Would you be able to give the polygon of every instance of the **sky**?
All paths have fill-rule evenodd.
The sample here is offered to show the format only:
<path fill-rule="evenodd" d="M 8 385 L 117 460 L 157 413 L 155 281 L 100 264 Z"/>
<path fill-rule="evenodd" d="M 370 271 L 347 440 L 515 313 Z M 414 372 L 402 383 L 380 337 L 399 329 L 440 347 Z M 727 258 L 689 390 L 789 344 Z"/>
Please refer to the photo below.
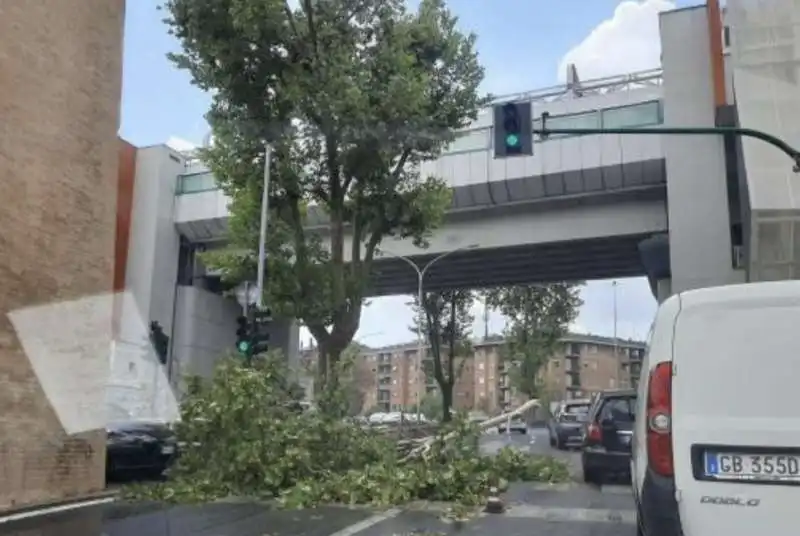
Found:
<path fill-rule="evenodd" d="M 476 33 L 478 54 L 486 72 L 483 90 L 499 95 L 552 86 L 565 80 L 567 63 L 575 63 L 580 78 L 584 80 L 654 68 L 660 65 L 658 12 L 703 2 L 683 0 L 507 0 L 501 3 L 484 0 L 449 0 L 448 6 L 458 16 L 461 30 Z M 168 142 L 177 148 L 202 143 L 209 131 L 204 117 L 210 98 L 192 84 L 188 74 L 175 68 L 166 58 L 166 54 L 177 49 L 177 43 L 167 32 L 157 7 L 161 0 L 138 0 L 127 3 L 126 12 L 121 136 L 135 145 L 144 146 Z M 356 340 L 371 346 L 409 342 L 412 312 L 406 304 L 408 297 L 396 296 L 373 300 L 365 309 Z M 645 279 L 619 280 L 616 290 L 617 335 L 626 338 L 645 338 L 657 306 Z M 611 281 L 588 282 L 582 291 L 584 305 L 572 329 L 578 332 L 610 336 L 614 334 L 614 288 Z M 490 333 L 500 333 L 503 328 L 502 316 L 492 311 L 488 324 Z M 476 303 L 474 332 L 477 337 L 484 333 L 482 306 Z M 309 344 L 310 335 L 303 333 L 303 344 Z"/>

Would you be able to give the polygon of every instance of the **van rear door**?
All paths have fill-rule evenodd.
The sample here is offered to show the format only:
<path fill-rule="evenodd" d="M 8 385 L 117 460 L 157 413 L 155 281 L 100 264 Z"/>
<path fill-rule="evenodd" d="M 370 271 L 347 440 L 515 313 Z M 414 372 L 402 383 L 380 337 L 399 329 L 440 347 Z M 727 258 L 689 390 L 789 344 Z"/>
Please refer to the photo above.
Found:
<path fill-rule="evenodd" d="M 800 492 L 800 414 L 796 392 L 800 379 L 800 284 L 793 282 L 741 285 L 705 290 L 680 296 L 682 301 L 674 332 L 672 399 L 672 438 L 676 489 L 684 534 L 790 534 L 796 530 L 796 510 Z"/>

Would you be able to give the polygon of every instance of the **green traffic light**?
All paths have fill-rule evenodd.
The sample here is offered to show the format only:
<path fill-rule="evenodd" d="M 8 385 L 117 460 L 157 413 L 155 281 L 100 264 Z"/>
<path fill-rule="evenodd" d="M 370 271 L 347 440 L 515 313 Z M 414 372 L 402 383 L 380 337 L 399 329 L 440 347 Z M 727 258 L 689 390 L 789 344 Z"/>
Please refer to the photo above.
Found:
<path fill-rule="evenodd" d="M 250 344 L 246 341 L 242 341 L 238 343 L 238 350 L 242 353 L 247 353 L 250 347 Z"/>
<path fill-rule="evenodd" d="M 520 141 L 518 136 L 515 134 L 508 134 L 506 137 L 506 145 L 511 147 L 515 147 L 518 146 Z"/>

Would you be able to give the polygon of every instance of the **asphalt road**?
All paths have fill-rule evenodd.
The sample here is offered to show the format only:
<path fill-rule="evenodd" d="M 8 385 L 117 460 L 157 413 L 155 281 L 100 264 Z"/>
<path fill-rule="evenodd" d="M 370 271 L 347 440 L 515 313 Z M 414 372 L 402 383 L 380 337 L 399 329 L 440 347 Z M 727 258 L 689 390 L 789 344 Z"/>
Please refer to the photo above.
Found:
<path fill-rule="evenodd" d="M 533 453 L 550 454 L 569 460 L 576 474 L 573 482 L 558 485 L 514 483 L 503 497 L 507 510 L 502 514 L 483 514 L 460 525 L 442 521 L 440 507 L 424 505 L 378 511 L 358 508 L 328 507 L 302 511 L 274 511 L 261 504 L 250 502 L 231 502 L 197 506 L 128 505 L 115 503 L 47 516 L 4 522 L 0 518 L 0 536 L 26 534 L 46 536 L 77 534 L 84 536 L 190 536 L 355 536 L 446 535 L 464 532 L 510 536 L 635 536 L 633 504 L 629 486 L 619 485 L 596 487 L 581 483 L 578 453 L 550 449 L 546 429 L 533 429 L 526 435 L 486 435 L 482 440 L 482 449 L 488 454 L 507 446 Z"/>

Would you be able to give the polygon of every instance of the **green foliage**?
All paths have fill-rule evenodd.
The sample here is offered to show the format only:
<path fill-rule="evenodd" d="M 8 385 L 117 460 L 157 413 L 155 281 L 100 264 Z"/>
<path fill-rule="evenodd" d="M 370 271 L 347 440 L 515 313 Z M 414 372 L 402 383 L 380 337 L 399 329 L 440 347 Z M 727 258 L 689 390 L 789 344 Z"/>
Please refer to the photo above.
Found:
<path fill-rule="evenodd" d="M 473 121 L 487 100 L 477 93 L 484 75 L 475 50 L 475 36 L 462 34 L 442 0 L 422 0 L 416 12 L 409 12 L 403 0 L 343 0 L 305 1 L 293 9 L 286 0 L 165 0 L 166 22 L 183 49 L 170 57 L 179 68 L 187 70 L 197 86 L 212 93 L 212 107 L 207 115 L 215 143 L 201 154 L 230 199 L 229 248 L 204 255 L 204 261 L 235 281 L 254 276 L 266 142 L 272 145 L 267 300 L 275 313 L 301 319 L 318 341 L 323 379 L 334 373 L 327 361 L 337 362 L 357 330 L 375 252 L 386 236 L 408 237 L 421 245 L 449 207 L 451 191 L 440 178 L 419 176 L 419 162 L 436 157 L 453 138 L 453 131 Z"/>
<path fill-rule="evenodd" d="M 566 334 L 570 324 L 577 316 L 582 302 L 580 295 L 581 283 L 556 283 L 545 285 L 528 285 L 494 289 L 485 292 L 486 305 L 497 309 L 506 317 L 505 344 L 501 354 L 504 362 L 511 365 L 511 377 L 513 386 L 520 392 L 531 398 L 536 398 L 542 394 L 542 384 L 539 373 L 546 362 L 557 351 L 560 339 Z"/>
<path fill-rule="evenodd" d="M 422 304 L 416 296 L 413 301 L 414 319 L 410 330 L 418 336 L 424 336 L 430 347 L 430 360 L 423 360 L 423 368 L 428 377 L 433 376 L 438 384 L 441 397 L 441 415 L 443 421 L 449 421 L 451 417 L 450 409 L 453 404 L 453 388 L 463 368 L 466 358 L 472 355 L 472 348 L 470 337 L 474 316 L 470 313 L 475 296 L 472 291 L 459 289 L 424 293 Z M 461 358 L 460 366 L 456 366 L 457 358 Z"/>
<path fill-rule="evenodd" d="M 213 379 L 188 396 L 182 406 L 182 419 L 177 428 L 179 440 L 188 444 L 166 482 L 148 485 L 135 485 L 125 490 L 126 497 L 174 502 L 206 502 L 231 496 L 271 499 L 286 507 L 304 507 L 327 503 L 390 505 L 416 500 L 453 501 L 474 506 L 483 500 L 489 487 L 501 481 L 532 480 L 551 482 L 563 480 L 568 477 L 565 463 L 546 457 L 533 457 L 512 451 L 504 451 L 495 457 L 481 457 L 477 451 L 478 433 L 469 423 L 458 421 L 443 429 L 427 456 L 403 461 L 395 440 L 344 419 L 335 419 L 322 412 L 297 412 L 293 406 L 286 369 L 279 355 L 255 359 L 252 367 L 245 367 L 233 359 L 220 364 Z M 443 441 L 444 432 L 456 431 L 455 439 Z"/>

